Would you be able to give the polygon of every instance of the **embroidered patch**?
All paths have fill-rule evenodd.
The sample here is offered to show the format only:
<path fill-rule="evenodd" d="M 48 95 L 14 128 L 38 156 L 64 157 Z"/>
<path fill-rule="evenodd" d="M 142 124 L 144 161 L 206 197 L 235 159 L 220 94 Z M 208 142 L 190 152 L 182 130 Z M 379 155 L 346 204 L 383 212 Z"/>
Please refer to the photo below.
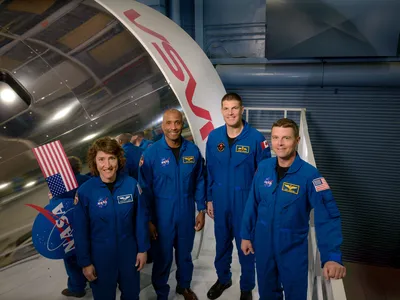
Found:
<path fill-rule="evenodd" d="M 272 186 L 273 180 L 269 177 L 267 177 L 264 181 L 264 186 L 266 187 L 270 187 Z"/>
<path fill-rule="evenodd" d="M 141 167 L 144 163 L 144 156 L 142 155 L 139 162 L 139 167 Z"/>
<path fill-rule="evenodd" d="M 250 152 L 250 148 L 249 146 L 237 145 L 236 148 L 236 152 L 241 153 L 249 154 L 248 153 Z"/>
<path fill-rule="evenodd" d="M 142 193 L 142 189 L 140 185 L 139 184 L 138 182 L 137 184 L 137 188 L 140 196 Z"/>
<path fill-rule="evenodd" d="M 261 146 L 262 150 L 263 150 L 269 147 L 269 145 L 267 141 L 268 140 L 263 140 L 265 141 L 261 142 Z"/>
<path fill-rule="evenodd" d="M 77 205 L 79 201 L 78 193 L 76 193 L 74 199 L 74 203 L 73 201 L 74 205 Z"/>
<path fill-rule="evenodd" d="M 313 184 L 315 188 L 316 192 L 318 192 L 330 189 L 330 188 L 327 182 L 324 178 L 325 177 L 321 177 L 313 180 Z"/>
<path fill-rule="evenodd" d="M 284 182 L 282 186 L 282 191 L 291 193 L 296 194 L 300 193 L 299 192 L 300 186 L 298 185 L 293 184 L 285 182 Z"/>
<path fill-rule="evenodd" d="M 217 145 L 217 150 L 220 152 L 224 151 L 225 147 L 224 142 L 223 144 L 222 142 Z"/>
<path fill-rule="evenodd" d="M 193 164 L 195 163 L 195 159 L 194 156 L 184 156 L 183 159 L 183 163 L 188 164 Z"/>
<path fill-rule="evenodd" d="M 108 198 L 104 198 L 106 199 L 99 199 L 97 203 L 97 206 L 100 208 L 106 207 L 108 203 Z"/>
<path fill-rule="evenodd" d="M 162 158 L 161 161 L 161 166 L 164 167 L 168 165 L 169 165 L 170 161 L 170 158 L 166 159 L 167 158 Z"/>
<path fill-rule="evenodd" d="M 118 204 L 123 204 L 133 202 L 133 198 L 132 194 L 129 194 L 125 195 L 117 196 Z"/>

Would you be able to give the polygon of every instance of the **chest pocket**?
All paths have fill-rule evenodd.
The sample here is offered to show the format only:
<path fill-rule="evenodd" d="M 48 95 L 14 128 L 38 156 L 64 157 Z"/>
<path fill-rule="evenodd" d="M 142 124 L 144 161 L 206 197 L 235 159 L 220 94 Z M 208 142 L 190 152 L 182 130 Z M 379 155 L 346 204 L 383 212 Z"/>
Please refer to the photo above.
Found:
<path fill-rule="evenodd" d="M 112 223 L 113 209 L 112 207 L 113 203 L 112 204 L 113 199 L 109 197 L 100 197 L 90 203 L 89 210 L 90 218 L 96 225 L 101 227 L 101 226 L 105 225 L 110 226 L 108 225 Z"/>
<path fill-rule="evenodd" d="M 254 163 L 255 149 L 247 145 L 242 145 L 236 144 L 232 146 L 231 151 L 232 160 L 235 167 L 240 165 L 243 164 L 249 164 L 254 165 Z"/>
<path fill-rule="evenodd" d="M 157 161 L 155 166 L 153 169 L 153 176 L 154 180 L 153 185 L 153 191 L 155 196 L 159 197 L 164 195 L 166 191 L 168 191 L 175 186 L 174 178 L 175 176 L 175 168 L 172 164 L 176 163 L 170 160 L 176 158 L 170 158 L 169 160 L 165 160 Z"/>
<path fill-rule="evenodd" d="M 280 194 L 282 200 L 280 204 L 280 206 L 284 209 L 286 209 L 295 203 L 298 199 L 302 198 L 305 193 L 306 193 L 306 189 L 299 184 L 292 183 L 285 181 L 283 181 L 281 187 L 277 187 L 281 190 L 278 191 Z"/>

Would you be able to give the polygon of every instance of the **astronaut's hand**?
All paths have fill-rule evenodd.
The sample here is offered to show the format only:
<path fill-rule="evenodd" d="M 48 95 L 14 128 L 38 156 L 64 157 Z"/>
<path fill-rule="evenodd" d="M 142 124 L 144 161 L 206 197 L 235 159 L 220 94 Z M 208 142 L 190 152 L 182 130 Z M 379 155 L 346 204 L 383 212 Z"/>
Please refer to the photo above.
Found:
<path fill-rule="evenodd" d="M 325 263 L 323 270 L 323 275 L 326 280 L 329 280 L 330 278 L 335 279 L 341 279 L 345 277 L 346 275 L 346 268 L 340 264 L 336 262 L 332 261 L 329 261 Z"/>
<path fill-rule="evenodd" d="M 196 223 L 194 229 L 197 231 L 199 231 L 203 229 L 205 222 L 205 213 L 201 211 L 202 212 L 199 212 L 196 218 Z"/>
<path fill-rule="evenodd" d="M 158 236 L 157 230 L 155 225 L 151 222 L 149 222 L 149 230 L 151 239 L 156 240 Z"/>
<path fill-rule="evenodd" d="M 83 273 L 86 278 L 89 282 L 91 282 L 97 279 L 97 277 L 94 265 L 92 264 L 83 268 Z"/>
<path fill-rule="evenodd" d="M 139 253 L 137 254 L 135 267 L 137 267 L 137 271 L 138 271 L 142 270 L 145 264 L 146 264 L 147 258 L 147 252 L 143 252 L 145 253 Z"/>
<path fill-rule="evenodd" d="M 241 250 L 243 251 L 244 255 L 254 254 L 254 250 L 252 246 L 252 244 L 250 240 L 246 240 L 242 239 L 241 246 Z"/>
<path fill-rule="evenodd" d="M 207 213 L 210 218 L 214 219 L 214 215 L 213 202 L 209 201 L 207 203 Z"/>

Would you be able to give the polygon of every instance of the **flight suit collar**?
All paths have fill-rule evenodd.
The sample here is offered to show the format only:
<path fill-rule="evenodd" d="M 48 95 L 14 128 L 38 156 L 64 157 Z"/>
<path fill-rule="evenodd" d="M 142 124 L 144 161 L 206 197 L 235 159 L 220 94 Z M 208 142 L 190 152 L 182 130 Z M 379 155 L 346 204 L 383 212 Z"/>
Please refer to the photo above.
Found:
<path fill-rule="evenodd" d="M 122 183 L 124 179 L 124 175 L 121 174 L 119 170 L 117 173 L 116 181 L 114 186 L 115 188 L 119 187 Z M 96 182 L 99 186 L 103 187 L 107 187 L 107 185 L 101 180 L 100 176 L 96 176 Z"/>
<path fill-rule="evenodd" d="M 243 129 L 239 135 L 235 138 L 235 142 L 240 140 L 246 138 L 249 132 L 250 127 L 248 123 L 243 119 L 242 120 L 244 126 Z M 222 132 L 223 136 L 221 137 L 226 143 L 228 142 L 227 127 L 225 123 L 224 128 L 224 129 Z"/>
<path fill-rule="evenodd" d="M 287 174 L 291 173 L 295 173 L 300 169 L 304 162 L 300 157 L 297 151 L 295 159 L 287 172 Z M 276 167 L 278 163 L 277 157 L 275 157 L 274 168 L 276 171 Z"/>
<path fill-rule="evenodd" d="M 165 139 L 165 135 L 163 135 L 161 141 L 162 147 L 167 150 L 171 150 L 172 151 L 170 147 L 167 143 Z M 181 136 L 182 143 L 181 146 L 181 154 L 186 149 L 188 141 L 186 140 Z"/>

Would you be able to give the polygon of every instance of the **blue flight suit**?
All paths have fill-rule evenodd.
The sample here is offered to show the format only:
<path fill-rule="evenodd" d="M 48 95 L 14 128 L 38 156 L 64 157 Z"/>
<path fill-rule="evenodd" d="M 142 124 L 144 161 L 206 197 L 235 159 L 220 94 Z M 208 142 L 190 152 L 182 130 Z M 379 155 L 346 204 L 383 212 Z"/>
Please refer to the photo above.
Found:
<path fill-rule="evenodd" d="M 152 282 L 159 299 L 167 299 L 170 287 L 167 283 L 173 258 L 173 248 L 175 248 L 175 259 L 177 266 L 176 279 L 179 286 L 183 288 L 190 288 L 193 270 L 193 266 L 191 254 L 195 235 L 195 201 L 199 211 L 205 209 L 206 189 L 204 177 L 204 161 L 197 146 L 183 138 L 178 161 L 176 161 L 175 156 L 163 137 L 144 152 L 142 164 L 139 171 L 139 181 L 143 189 L 143 195 L 150 208 L 150 219 L 157 228 L 158 236 L 152 245 L 154 260 L 152 274 Z"/>
<path fill-rule="evenodd" d="M 67 284 L 68 290 L 75 293 L 79 293 L 84 292 L 86 285 L 87 280 L 85 276 L 84 276 L 82 272 L 82 268 L 77 264 L 77 259 L 76 255 L 71 255 L 63 259 L 66 271 L 68 278 Z M 51 201 L 64 199 L 68 199 L 72 202 L 74 198 L 77 189 L 73 189 L 73 190 L 66 192 L 51 199 Z M 91 178 L 89 176 L 80 174 L 81 173 L 74 173 L 79 187 L 86 181 Z M 70 220 L 71 224 L 74 220 Z"/>
<path fill-rule="evenodd" d="M 255 251 L 260 300 L 283 300 L 282 285 L 286 300 L 306 300 L 307 296 L 308 264 L 308 242 L 309 220 L 310 211 L 314 207 L 314 220 L 318 244 L 321 255 L 322 266 L 328 261 L 334 261 L 342 264 L 340 248 L 342 241 L 340 213 L 328 185 L 316 168 L 301 159 L 297 153 L 293 163 L 283 178 L 278 182 L 276 169 L 277 159 L 275 158 L 261 162 L 255 175 L 243 218 L 242 229 L 242 239 L 251 240 Z"/>
<path fill-rule="evenodd" d="M 237 136 L 233 144 L 229 147 L 226 125 L 217 128 L 211 132 L 208 138 L 206 149 L 206 159 L 208 175 L 207 183 L 208 185 L 208 191 L 207 200 L 213 202 L 215 227 L 216 249 L 215 266 L 220 283 L 225 284 L 231 279 L 231 273 L 230 268 L 232 257 L 233 246 L 232 241 L 235 238 L 237 249 L 240 249 L 241 243 L 240 233 L 242 217 L 253 177 L 256 171 L 258 163 L 263 159 L 271 157 L 270 149 L 263 135 L 243 120 L 245 126 L 239 136 Z M 238 251 L 242 272 L 240 282 L 240 287 L 242 291 L 251 291 L 255 285 L 254 255 L 245 256 L 242 251 Z"/>
<path fill-rule="evenodd" d="M 146 252 L 149 247 L 149 236 L 146 204 L 142 202 L 140 195 L 141 189 L 136 180 L 125 174 L 118 174 L 112 194 L 106 184 L 102 182 L 99 176 L 93 177 L 78 189 L 75 201 L 74 220 L 73 227 L 78 264 L 83 267 L 93 264 L 98 278 L 91 283 L 92 292 L 95 300 L 114 300 L 116 296 L 116 288 L 118 282 L 122 300 L 134 300 L 139 299 L 140 285 L 140 275 L 135 266 L 137 253 Z"/>
<path fill-rule="evenodd" d="M 153 143 L 153 142 L 149 140 L 145 139 L 143 139 L 139 145 L 138 147 L 143 148 L 141 149 L 145 150 L 154 144 Z"/>
<path fill-rule="evenodd" d="M 138 175 L 139 163 L 141 156 L 143 152 L 143 149 L 139 147 L 133 145 L 133 144 L 129 142 L 122 145 L 122 147 L 124 151 L 124 155 L 126 159 L 125 170 L 128 174 L 130 176 L 138 180 Z"/>

